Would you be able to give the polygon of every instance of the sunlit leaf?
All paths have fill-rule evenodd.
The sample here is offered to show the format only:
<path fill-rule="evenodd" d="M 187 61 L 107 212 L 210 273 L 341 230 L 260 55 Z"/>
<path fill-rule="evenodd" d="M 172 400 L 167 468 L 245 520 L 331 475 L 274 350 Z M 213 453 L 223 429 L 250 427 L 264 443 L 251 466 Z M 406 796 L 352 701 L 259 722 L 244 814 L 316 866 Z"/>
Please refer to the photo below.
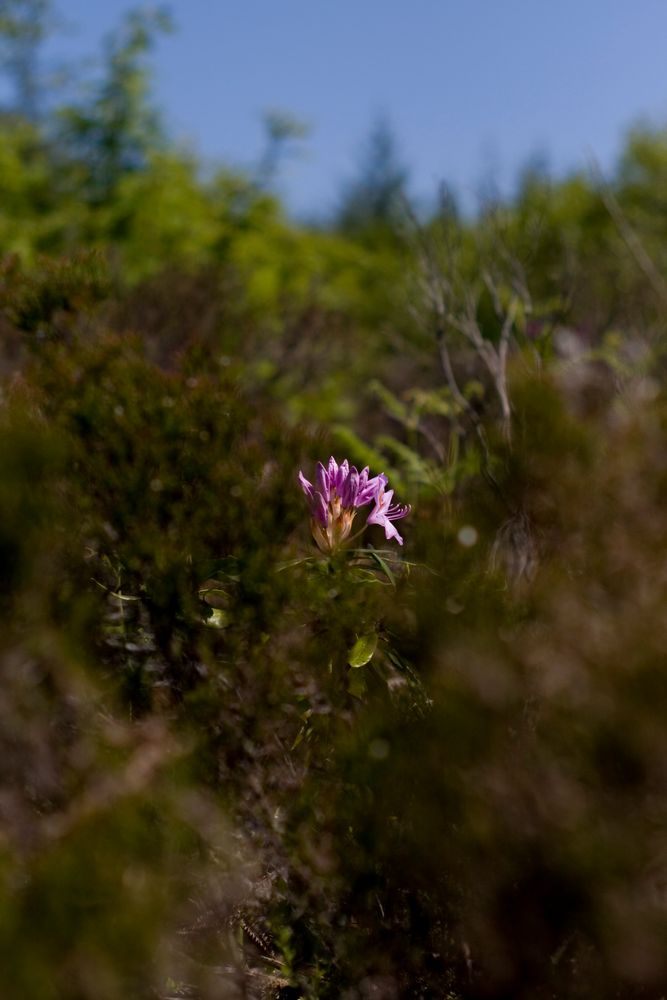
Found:
<path fill-rule="evenodd" d="M 377 633 L 373 632 L 359 637 L 350 651 L 348 657 L 348 664 L 353 668 L 360 668 L 367 664 L 372 658 L 376 650 L 378 639 Z"/>

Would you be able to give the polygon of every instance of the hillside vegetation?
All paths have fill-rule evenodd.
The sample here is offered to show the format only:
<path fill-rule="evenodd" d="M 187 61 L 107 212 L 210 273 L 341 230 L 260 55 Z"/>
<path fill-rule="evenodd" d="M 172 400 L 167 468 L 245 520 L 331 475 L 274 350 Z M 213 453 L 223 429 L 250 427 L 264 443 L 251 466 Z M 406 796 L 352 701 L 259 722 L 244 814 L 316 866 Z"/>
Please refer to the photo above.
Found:
<path fill-rule="evenodd" d="M 149 100 L 145 56 L 160 24 L 133 14 L 108 50 L 103 73 L 84 96 L 36 115 L 25 101 L 0 117 L 0 995 L 17 1000 L 262 997 L 346 1000 L 662 997 L 667 990 L 667 387 L 667 137 L 663 131 L 635 130 L 610 176 L 525 174 L 515 199 L 484 204 L 474 220 L 463 218 L 445 190 L 428 213 L 412 207 L 389 143 L 376 136 L 372 162 L 329 223 L 310 227 L 291 222 L 262 173 L 203 172 L 193 156 L 170 143 Z M 318 520 L 316 464 L 330 458 L 387 478 L 395 503 L 412 507 L 383 520 L 379 487 L 363 509 L 357 480 L 344 481 L 353 522 Z M 46 6 L 12 3 L 0 30 L 15 55 L 23 9 Z M 270 141 L 290 139 L 274 122 Z"/>

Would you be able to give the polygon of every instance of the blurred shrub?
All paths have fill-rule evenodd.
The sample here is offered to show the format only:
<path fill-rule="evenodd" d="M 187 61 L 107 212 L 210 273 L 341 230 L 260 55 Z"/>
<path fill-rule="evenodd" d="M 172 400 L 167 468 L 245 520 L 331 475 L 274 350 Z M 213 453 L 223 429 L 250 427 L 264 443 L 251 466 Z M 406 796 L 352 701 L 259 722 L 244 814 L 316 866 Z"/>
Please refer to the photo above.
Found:
<path fill-rule="evenodd" d="M 415 575 L 413 594 L 402 595 L 416 616 L 416 627 L 397 609 L 394 628 L 397 647 L 417 664 L 432 701 L 425 715 L 369 706 L 367 715 L 338 747 L 338 795 L 318 797 L 315 776 L 303 802 L 313 807 L 326 860 L 314 856 L 307 882 L 316 882 L 319 864 L 337 875 L 340 899 L 329 946 L 360 996 L 374 984 L 382 996 L 660 996 L 665 988 L 664 818 L 660 804 L 665 794 L 662 606 L 665 600 L 663 563 L 665 399 L 646 405 L 614 401 L 598 423 L 583 425 L 571 417 L 553 386 L 530 382 L 516 389 L 517 442 L 510 457 L 511 504 L 531 526 L 541 562 L 532 583 L 507 590 L 505 574 L 490 570 L 491 526 L 488 503 L 471 495 L 458 523 L 475 529 L 473 548 L 454 522 L 444 538 L 427 523 L 430 575 Z M 304 839 L 310 820 L 301 819 Z"/>
<path fill-rule="evenodd" d="M 113 695 L 115 684 L 96 667 L 103 603 L 91 588 L 78 516 L 63 488 L 72 462 L 67 438 L 35 412 L 34 399 L 22 388 L 15 391 L 0 420 L 0 451 L 3 473 L 0 489 L 1 618 L 0 671 L 2 675 L 0 801 L 2 836 L 0 843 L 0 982 L 3 995 L 30 998 L 61 997 L 118 997 L 164 989 L 166 972 L 178 977 L 188 963 L 173 951 L 180 928 L 195 917 L 188 899 L 204 877 L 211 893 L 229 880 L 229 865 L 210 865 L 210 851 L 229 857 L 225 828 L 215 803 L 187 783 L 189 745 L 179 742 L 159 717 L 135 724 Z"/>

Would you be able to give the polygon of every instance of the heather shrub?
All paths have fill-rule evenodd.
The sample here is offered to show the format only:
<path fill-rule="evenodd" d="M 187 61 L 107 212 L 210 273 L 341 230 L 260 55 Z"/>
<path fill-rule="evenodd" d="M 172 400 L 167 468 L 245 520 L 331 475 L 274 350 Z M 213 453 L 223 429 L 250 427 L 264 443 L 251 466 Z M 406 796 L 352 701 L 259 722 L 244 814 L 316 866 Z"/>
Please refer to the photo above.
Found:
<path fill-rule="evenodd" d="M 7 272 L 6 321 L 25 350 L 20 373 L 6 382 L 1 432 L 4 716 L 2 949 L 16 957 L 5 973 L 6 989 L 24 996 L 217 995 L 358 996 L 659 996 L 664 984 L 661 819 L 661 511 L 664 408 L 658 377 L 590 354 L 575 364 L 523 354 L 508 371 L 513 421 L 509 439 L 494 407 L 454 408 L 432 388 L 422 399 L 375 387 L 389 415 L 376 414 L 377 442 L 394 456 L 390 485 L 415 507 L 399 525 L 404 547 L 358 510 L 350 545 L 314 545 L 309 522 L 317 509 L 298 485 L 299 467 L 314 482 L 315 461 L 334 450 L 324 431 L 296 422 L 280 387 L 253 372 L 242 353 L 219 353 L 214 323 L 159 348 L 159 322 L 148 311 L 146 336 L 120 328 L 131 304 L 93 277 L 75 294 L 78 263 Z M 382 455 L 350 429 L 350 459 L 377 467 Z M 426 451 L 434 435 L 449 435 L 449 452 Z M 202 296 L 206 284 L 184 282 L 181 295 Z M 415 413 L 430 433 L 415 438 Z"/>
<path fill-rule="evenodd" d="M 2 639 L 0 652 L 3 692 L 0 732 L 3 762 L 0 778 L 3 835 L 0 888 L 0 940 L 2 993 L 24 997 L 117 997 L 164 988 L 167 965 L 176 975 L 183 962 L 173 950 L 180 924 L 194 918 L 189 900 L 196 885 L 206 884 L 207 894 L 226 881 L 231 887 L 230 866 L 212 867 L 207 859 L 211 850 L 227 853 L 225 826 L 214 800 L 197 791 L 188 780 L 190 747 L 169 730 L 164 718 L 134 720 L 116 696 L 117 682 L 100 660 L 104 605 L 91 583 L 79 518 L 65 487 L 72 463 L 68 439 L 40 416 L 26 385 L 17 388 L 3 408 L 0 431 L 3 472 L 0 500 L 2 511 Z"/>

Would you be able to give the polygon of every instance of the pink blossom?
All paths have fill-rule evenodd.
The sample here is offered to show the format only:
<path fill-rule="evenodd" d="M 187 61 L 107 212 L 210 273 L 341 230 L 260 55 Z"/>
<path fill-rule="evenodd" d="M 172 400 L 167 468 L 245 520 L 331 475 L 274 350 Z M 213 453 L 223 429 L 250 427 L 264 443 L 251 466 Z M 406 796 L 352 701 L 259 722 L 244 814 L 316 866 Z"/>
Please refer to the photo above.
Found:
<path fill-rule="evenodd" d="M 360 472 L 346 460 L 338 464 L 332 455 L 326 468 L 321 462 L 317 464 L 314 485 L 299 471 L 299 481 L 311 509 L 311 528 L 314 539 L 322 551 L 331 552 L 337 549 L 349 538 L 356 512 L 361 507 L 374 502 L 376 506 L 367 520 L 368 524 L 379 524 L 384 527 L 387 539 L 394 537 L 402 544 L 402 538 L 390 522 L 406 515 L 410 510 L 409 506 L 389 506 L 394 491 L 383 492 L 389 481 L 384 473 L 371 478 L 368 466 Z"/>

